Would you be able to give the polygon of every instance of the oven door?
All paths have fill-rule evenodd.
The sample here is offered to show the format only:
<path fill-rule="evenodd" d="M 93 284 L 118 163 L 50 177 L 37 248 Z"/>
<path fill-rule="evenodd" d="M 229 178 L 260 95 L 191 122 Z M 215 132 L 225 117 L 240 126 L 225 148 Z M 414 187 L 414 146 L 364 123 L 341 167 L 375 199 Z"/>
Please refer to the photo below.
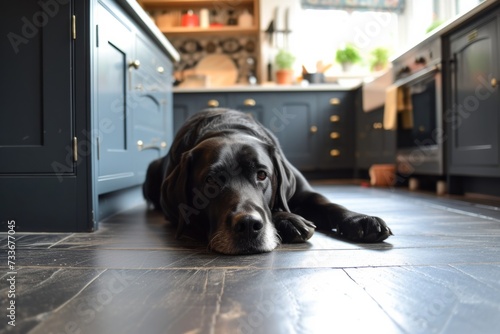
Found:
<path fill-rule="evenodd" d="M 398 172 L 403 175 L 419 174 L 434 175 L 443 175 L 444 170 L 443 161 L 444 154 L 443 149 L 443 142 L 441 84 L 440 67 L 436 66 L 422 71 L 395 83 L 408 94 L 409 111 L 404 113 L 398 113 L 397 142 L 397 162 Z"/>

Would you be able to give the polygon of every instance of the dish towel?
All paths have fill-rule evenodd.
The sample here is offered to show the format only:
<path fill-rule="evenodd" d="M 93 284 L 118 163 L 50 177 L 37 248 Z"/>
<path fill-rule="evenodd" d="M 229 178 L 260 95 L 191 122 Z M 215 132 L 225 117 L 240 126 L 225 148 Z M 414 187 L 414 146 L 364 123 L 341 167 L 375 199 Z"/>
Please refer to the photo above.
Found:
<path fill-rule="evenodd" d="M 401 113 L 401 124 L 402 128 L 407 129 L 413 128 L 413 110 L 411 100 L 410 92 L 409 88 L 392 85 L 386 89 L 386 99 L 384 113 L 383 125 L 385 130 L 396 130 L 398 125 L 398 113 Z"/>

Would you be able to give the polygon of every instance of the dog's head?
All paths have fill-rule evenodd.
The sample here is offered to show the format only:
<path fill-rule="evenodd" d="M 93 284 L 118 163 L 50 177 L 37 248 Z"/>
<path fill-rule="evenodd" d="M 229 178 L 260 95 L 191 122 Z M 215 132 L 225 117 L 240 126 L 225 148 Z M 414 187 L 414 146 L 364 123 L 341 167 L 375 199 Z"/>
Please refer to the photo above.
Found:
<path fill-rule="evenodd" d="M 191 150 L 183 153 L 181 161 L 163 182 L 161 205 L 171 220 L 178 222 L 177 230 L 178 236 L 187 228 L 202 231 L 208 238 L 210 248 L 215 251 L 227 254 L 257 253 L 271 251 L 280 243 L 272 219 L 272 210 L 280 210 L 289 211 L 287 201 L 293 194 L 295 187 L 295 181 L 292 173 L 275 147 L 252 136 L 240 134 L 236 136 L 216 137 L 205 139 Z"/>

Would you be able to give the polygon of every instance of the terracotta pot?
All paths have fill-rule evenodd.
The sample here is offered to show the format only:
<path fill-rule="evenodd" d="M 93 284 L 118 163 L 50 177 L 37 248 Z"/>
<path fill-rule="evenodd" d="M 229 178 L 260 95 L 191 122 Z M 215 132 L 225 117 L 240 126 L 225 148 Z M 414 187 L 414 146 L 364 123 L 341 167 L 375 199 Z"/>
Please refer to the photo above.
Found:
<path fill-rule="evenodd" d="M 375 186 L 386 187 L 394 185 L 396 178 L 395 171 L 396 169 L 394 164 L 376 164 L 371 166 L 369 170 L 370 180 L 370 185 Z"/>
<path fill-rule="evenodd" d="M 294 74 L 293 70 L 277 70 L 276 73 L 276 80 L 277 84 L 292 84 L 293 82 L 293 74 Z"/>

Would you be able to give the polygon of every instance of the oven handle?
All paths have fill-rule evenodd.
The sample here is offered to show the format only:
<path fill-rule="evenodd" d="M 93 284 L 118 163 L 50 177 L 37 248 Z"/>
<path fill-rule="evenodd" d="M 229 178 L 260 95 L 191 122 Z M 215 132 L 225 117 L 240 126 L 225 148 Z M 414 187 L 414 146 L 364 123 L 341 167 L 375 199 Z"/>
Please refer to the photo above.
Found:
<path fill-rule="evenodd" d="M 394 82 L 394 86 L 399 87 L 405 86 L 406 85 L 411 84 L 434 74 L 441 71 L 441 66 L 440 64 L 436 64 L 436 65 L 418 72 L 405 78 L 398 80 Z"/>

